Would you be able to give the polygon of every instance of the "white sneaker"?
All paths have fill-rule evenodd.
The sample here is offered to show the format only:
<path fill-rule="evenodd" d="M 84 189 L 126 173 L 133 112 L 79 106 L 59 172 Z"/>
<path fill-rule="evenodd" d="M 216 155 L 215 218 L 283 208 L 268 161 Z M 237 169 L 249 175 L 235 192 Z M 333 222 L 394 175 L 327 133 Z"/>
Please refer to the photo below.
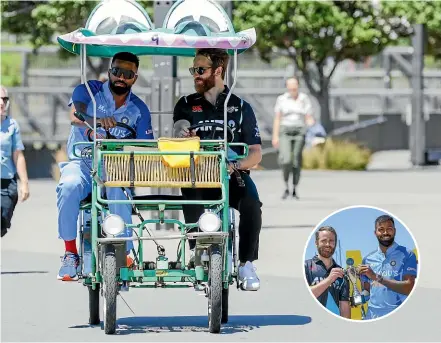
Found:
<path fill-rule="evenodd" d="M 239 281 L 241 282 L 241 286 L 243 290 L 250 291 L 256 291 L 260 289 L 260 281 L 256 273 L 255 272 L 256 269 L 251 262 L 247 261 L 244 266 L 239 266 L 238 275 L 239 273 Z"/>

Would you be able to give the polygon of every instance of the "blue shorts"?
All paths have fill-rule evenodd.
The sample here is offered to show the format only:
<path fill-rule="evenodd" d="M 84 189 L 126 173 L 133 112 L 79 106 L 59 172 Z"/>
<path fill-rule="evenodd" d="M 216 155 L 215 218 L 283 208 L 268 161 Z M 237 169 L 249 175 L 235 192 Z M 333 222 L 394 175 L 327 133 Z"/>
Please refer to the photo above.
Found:
<path fill-rule="evenodd" d="M 11 222 L 14 210 L 18 201 L 17 181 L 15 177 L 12 179 L 1 179 L 1 236 L 3 237 L 11 226 Z"/>

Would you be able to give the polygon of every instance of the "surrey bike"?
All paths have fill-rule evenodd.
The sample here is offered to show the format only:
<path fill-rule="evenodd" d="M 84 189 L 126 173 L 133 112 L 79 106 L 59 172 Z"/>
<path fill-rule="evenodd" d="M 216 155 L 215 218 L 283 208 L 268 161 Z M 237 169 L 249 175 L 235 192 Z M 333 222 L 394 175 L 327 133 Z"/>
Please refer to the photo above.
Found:
<path fill-rule="evenodd" d="M 131 287 L 146 288 L 165 288 L 190 287 L 205 293 L 208 300 L 208 325 L 210 333 L 220 333 L 221 323 L 227 323 L 229 286 L 238 282 L 238 229 L 234 221 L 234 213 L 228 206 L 229 193 L 228 152 L 231 146 L 243 146 L 244 153 L 234 158 L 244 158 L 248 153 L 248 147 L 241 143 L 230 143 L 227 116 L 227 104 L 236 83 L 238 55 L 253 45 L 257 39 L 254 28 L 236 34 L 229 18 L 220 6 L 211 0 L 200 2 L 203 6 L 215 8 L 228 23 L 228 31 L 220 32 L 211 26 L 192 19 L 193 15 L 185 10 L 191 0 L 181 0 L 174 4 L 167 15 L 162 28 L 154 29 L 148 15 L 137 3 L 126 0 L 128 6 L 112 2 L 101 3 L 93 11 L 85 27 L 58 37 L 59 44 L 69 52 L 80 55 L 82 81 L 86 86 L 93 103 L 93 126 L 89 127 L 88 142 L 77 143 L 74 148 L 86 160 L 90 161 L 90 170 L 93 181 L 91 195 L 81 202 L 79 224 L 80 250 L 80 265 L 83 284 L 89 288 L 89 324 L 100 324 L 100 312 L 99 297 L 103 296 L 103 317 L 105 334 L 116 333 L 117 310 L 116 303 L 118 293 Z M 86 56 L 111 58 L 117 52 L 126 51 L 139 55 L 195 56 L 195 48 L 225 48 L 234 58 L 234 82 L 226 99 L 224 109 L 224 125 L 212 123 L 223 130 L 223 139 L 201 140 L 197 137 L 185 138 L 161 137 L 154 140 L 141 140 L 136 138 L 136 133 L 123 123 L 117 123 L 117 127 L 128 130 L 127 139 L 115 139 L 109 131 L 99 136 L 100 127 L 96 119 L 96 104 L 86 79 Z M 184 201 L 180 195 L 134 195 L 133 188 L 220 188 L 222 197 L 217 200 Z M 139 21 L 119 23 L 104 35 L 91 28 L 101 13 L 119 13 L 126 11 L 137 11 L 144 16 L 144 22 Z M 184 223 L 177 218 L 168 219 L 163 213 L 168 210 L 180 210 L 184 204 L 203 204 L 206 210 L 196 223 Z M 109 204 L 131 204 L 133 212 L 139 219 L 139 223 L 127 224 L 117 215 L 109 212 Z M 173 224 L 179 226 L 179 233 L 156 238 L 148 226 L 158 223 Z M 127 200 L 108 200 L 105 196 L 105 187 L 122 187 Z M 186 263 L 185 245 L 188 239 L 196 239 L 195 259 L 193 264 Z M 156 244 L 157 258 L 149 261 L 144 259 L 145 241 L 152 241 Z M 159 244 L 159 240 L 177 240 L 179 245 L 175 256 Z M 135 242 L 134 262 L 128 266 L 125 247 L 128 240 Z M 173 19 L 178 25 L 170 27 L 169 19 L 177 14 L 178 7 L 183 20 Z M 133 237 L 119 237 L 128 226 L 133 232 Z M 144 219 L 140 211 L 152 211 L 152 218 Z M 76 116 L 83 120 L 86 114 L 77 112 Z M 196 232 L 187 232 L 192 228 L 197 228 Z"/>

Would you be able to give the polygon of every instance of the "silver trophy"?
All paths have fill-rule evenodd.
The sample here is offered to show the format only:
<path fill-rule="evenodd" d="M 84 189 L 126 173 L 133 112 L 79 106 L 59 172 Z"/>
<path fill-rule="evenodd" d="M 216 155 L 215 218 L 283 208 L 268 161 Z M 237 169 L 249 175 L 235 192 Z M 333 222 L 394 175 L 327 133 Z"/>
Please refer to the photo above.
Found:
<path fill-rule="evenodd" d="M 357 280 L 360 280 L 360 284 L 362 284 L 361 280 L 360 275 L 357 271 L 356 267 L 354 265 L 354 261 L 352 258 L 348 258 L 346 261 L 347 266 L 345 270 L 345 276 L 348 281 L 352 286 L 353 292 L 351 297 L 350 295 L 350 301 L 351 307 L 355 307 L 366 304 L 369 299 L 369 292 L 366 290 L 361 291 L 357 285 Z M 365 318 L 366 314 L 363 306 L 361 306 L 362 316 L 363 320 Z"/>

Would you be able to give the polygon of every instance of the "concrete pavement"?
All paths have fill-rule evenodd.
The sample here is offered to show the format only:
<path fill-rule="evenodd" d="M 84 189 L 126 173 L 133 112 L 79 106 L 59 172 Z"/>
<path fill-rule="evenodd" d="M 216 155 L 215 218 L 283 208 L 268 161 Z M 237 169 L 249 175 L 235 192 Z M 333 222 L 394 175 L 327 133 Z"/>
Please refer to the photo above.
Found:
<path fill-rule="evenodd" d="M 435 341 L 440 339 L 438 306 L 441 302 L 441 281 L 436 270 L 437 242 L 441 241 L 439 226 L 441 202 L 441 181 L 439 169 L 420 171 L 378 172 L 337 172 L 311 171 L 303 172 L 299 191 L 300 201 L 280 199 L 282 185 L 279 171 L 261 171 L 253 172 L 264 205 L 260 257 L 256 265 L 262 288 L 259 292 L 243 292 L 231 287 L 230 302 L 230 322 L 223 327 L 221 336 L 207 333 L 207 299 L 190 289 L 172 290 L 132 290 L 122 295 L 136 315 L 118 297 L 118 335 L 106 337 L 100 327 L 89 327 L 87 290 L 78 283 L 63 283 L 55 280 L 64 246 L 57 238 L 57 213 L 54 181 L 31 181 L 31 199 L 17 206 L 12 229 L 2 240 L 1 282 L 2 308 L 2 341 L 272 341 Z M 395 215 L 410 228 L 418 244 L 421 258 L 421 274 L 415 291 L 405 305 L 390 317 L 373 323 L 351 323 L 335 317 L 322 309 L 310 295 L 303 278 L 303 253 L 306 242 L 315 225 L 332 212 L 342 207 L 361 204 L 381 207 Z M 174 254 L 177 242 L 167 242 L 166 249 Z"/>

